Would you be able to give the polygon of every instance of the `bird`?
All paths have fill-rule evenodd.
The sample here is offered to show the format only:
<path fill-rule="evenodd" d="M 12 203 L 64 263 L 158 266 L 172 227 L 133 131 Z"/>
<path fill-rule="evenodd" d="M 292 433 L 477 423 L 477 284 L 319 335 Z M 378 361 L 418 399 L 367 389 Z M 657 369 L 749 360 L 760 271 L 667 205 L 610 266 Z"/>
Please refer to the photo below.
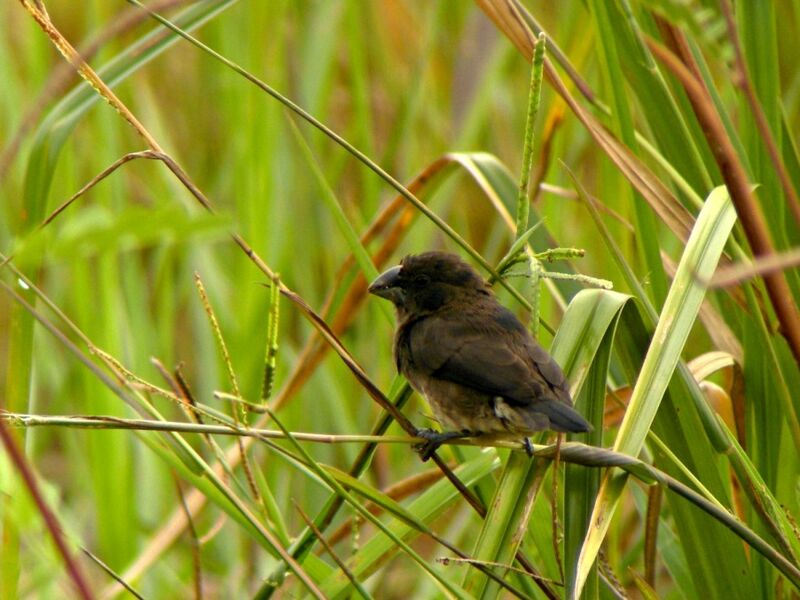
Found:
<path fill-rule="evenodd" d="M 394 336 L 393 355 L 398 372 L 426 399 L 443 431 L 419 429 L 416 435 L 426 441 L 416 447 L 424 461 L 428 460 L 444 441 L 463 437 L 520 440 L 530 456 L 533 452 L 528 435 L 548 429 L 560 432 L 589 432 L 592 426 L 573 408 L 568 382 L 560 366 L 534 339 L 517 317 L 496 299 L 488 282 L 474 269 L 457 255 L 437 250 L 404 257 L 400 263 L 381 274 L 368 287 L 370 293 L 393 303 L 397 316 L 397 328 Z"/>

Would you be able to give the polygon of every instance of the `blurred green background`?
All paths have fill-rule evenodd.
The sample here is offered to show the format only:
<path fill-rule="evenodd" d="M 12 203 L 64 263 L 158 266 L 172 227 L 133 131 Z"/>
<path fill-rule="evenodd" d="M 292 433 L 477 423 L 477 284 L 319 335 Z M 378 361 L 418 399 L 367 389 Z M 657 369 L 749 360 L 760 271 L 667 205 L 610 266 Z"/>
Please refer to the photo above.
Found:
<path fill-rule="evenodd" d="M 41 327 L 8 290 L 15 290 L 78 346 L 78 354 L 118 378 L 77 332 L 139 379 L 122 381 L 171 421 L 189 421 L 182 408 L 143 383 L 170 388 L 151 360 L 180 369 L 197 402 L 231 415 L 231 403 L 214 399 L 214 391 L 235 392 L 193 279 L 203 280 L 244 399 L 260 401 L 271 299 L 266 277 L 229 237 L 236 231 L 286 284 L 331 324 L 342 321 L 341 340 L 372 380 L 388 395 L 396 372 L 391 358 L 392 314 L 360 288 L 345 229 L 361 235 L 385 212 L 397 192 L 339 145 L 207 53 L 170 34 L 141 9 L 123 2 L 47 3 L 50 19 L 215 207 L 210 215 L 159 160 L 131 160 L 97 184 L 42 228 L 44 218 L 116 160 L 148 146 L 129 124 L 75 73 L 21 2 L 0 6 L 0 143 L 0 252 L 14 258 L 0 273 L 7 287 L 0 296 L 0 407 L 16 414 L 137 416 L 66 344 Z M 430 174 L 414 192 L 491 264 L 498 264 L 515 237 L 499 206 L 514 219 L 531 65 L 487 13 L 508 10 L 507 2 L 380 0 L 205 2 L 161 1 L 149 5 L 302 107 L 405 185 Z M 735 46 L 724 17 L 727 2 L 652 0 L 609 1 L 521 2 L 548 35 L 548 54 L 573 96 L 665 186 L 667 207 L 692 225 L 704 198 L 725 180 L 682 85 L 652 54 L 646 40 L 677 49 L 669 34 L 682 36 L 750 184 L 778 252 L 789 251 L 799 239 L 796 214 L 736 74 Z M 88 549 L 148 598 L 251 596 L 280 562 L 232 512 L 230 499 L 197 483 L 179 446 L 160 434 L 50 427 L 13 429 L 73 551 Z M 797 366 L 762 280 L 749 278 L 709 294 L 680 357 L 709 367 L 684 389 L 672 380 L 670 401 L 678 414 L 705 392 L 742 448 L 723 452 L 703 419 L 673 426 L 662 410 L 655 425 L 675 460 L 650 436 L 643 457 L 689 482 L 681 463 L 730 510 L 797 566 L 799 493 Z M 585 249 L 585 257 L 544 269 L 574 271 L 604 280 L 660 311 L 686 241 L 626 175 L 546 81 L 535 126 L 531 224 L 543 220 L 532 245 L 537 253 L 556 246 Z M 667 503 L 655 512 L 644 485 L 628 484 L 606 540 L 590 597 L 798 597 L 792 582 L 707 515 Z M 335 353 L 327 352 L 317 367 L 308 357 L 315 330 L 295 304 L 282 299 L 274 396 L 281 422 L 292 431 L 367 435 L 382 412 Z M 800 189 L 798 38 L 800 2 L 734 2 L 734 21 L 758 101 L 792 189 Z M 209 466 L 231 447 L 228 488 L 287 548 L 305 526 L 294 504 L 315 516 L 332 497 L 315 472 L 257 442 L 247 450 L 259 495 L 249 486 L 230 437 L 184 436 Z M 0 462 L 0 513 L 3 536 L 0 597 L 46 598 L 74 592 L 45 527 L 10 462 Z M 367 542 L 380 535 L 350 508 L 340 510 L 326 535 L 355 518 L 356 529 L 335 539 L 335 547 L 375 598 L 448 597 L 441 581 L 456 582 L 474 596 L 510 593 L 472 588 L 466 566 L 433 565 L 439 579 L 427 575 L 404 551 L 372 550 Z M 600 372 L 599 391 L 588 402 L 605 426 L 590 443 L 612 446 L 635 377 L 622 364 L 646 345 L 622 331 L 607 365 L 591 357 Z M 406 507 L 438 476 L 404 444 L 381 444 L 361 480 L 375 490 L 406 482 L 393 496 Z M 392 239 L 385 227 L 363 246 L 371 255 L 388 243 L 378 270 L 408 254 L 436 248 L 467 254 L 426 217 L 411 209 Z M 551 539 L 550 496 L 569 506 L 571 490 L 555 489 L 548 471 L 533 510 L 537 529 L 522 545 L 543 575 L 559 581 L 560 555 L 531 541 Z M 462 499 L 440 500 L 425 522 L 464 551 L 471 554 L 483 522 Z M 442 449 L 451 464 L 475 464 L 478 497 L 490 501 L 508 453 L 490 465 L 479 448 Z M 541 318 L 553 330 L 581 283 L 542 286 Z M 315 462 L 347 471 L 362 445 L 303 443 Z M 327 556 L 300 561 L 328 596 L 355 594 L 353 584 L 334 585 L 337 565 Z M 78 562 L 99 598 L 121 594 L 97 564 L 82 555 Z M 753 255 L 738 224 L 722 263 L 745 261 Z M 29 289 L 22 288 L 11 266 L 25 274 L 78 329 L 70 326 Z M 427 561 L 452 553 L 423 535 L 412 544 Z M 594 199 L 609 235 L 601 233 L 569 172 Z M 426 425 L 424 401 L 414 397 L 403 411 L 419 426 Z M 560 52 L 595 96 L 590 103 L 556 57 Z M 278 598 L 308 594 L 292 575 L 278 587 Z M 181 525 L 181 498 L 198 502 L 190 531 Z M 548 592 L 517 575 L 507 574 L 528 595 L 546 598 Z M 497 295 L 526 319 L 528 313 L 501 287 Z M 796 269 L 785 274 L 793 297 L 800 289 Z M 586 528 L 567 519 L 567 531 L 581 539 Z M 532 298 L 526 279 L 513 277 L 510 283 Z M 613 259 L 607 240 L 615 240 L 625 267 Z M 597 483 L 579 497 L 591 508 Z M 554 337 L 542 326 L 539 339 L 549 348 Z M 681 431 L 679 446 L 664 431 Z"/>

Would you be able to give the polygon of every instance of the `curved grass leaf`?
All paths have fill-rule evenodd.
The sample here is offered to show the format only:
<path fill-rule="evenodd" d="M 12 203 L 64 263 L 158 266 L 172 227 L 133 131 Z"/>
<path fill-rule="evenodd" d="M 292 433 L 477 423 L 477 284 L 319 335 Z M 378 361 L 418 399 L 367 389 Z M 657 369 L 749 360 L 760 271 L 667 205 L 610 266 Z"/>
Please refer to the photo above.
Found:
<path fill-rule="evenodd" d="M 614 444 L 614 450 L 635 456 L 640 452 L 676 366 L 706 291 L 697 279 L 711 277 L 735 221 L 735 211 L 724 188 L 717 188 L 709 196 L 698 218 L 682 257 L 662 311 L 624 418 Z M 585 583 L 609 526 L 626 479 L 624 475 L 609 472 L 605 476 L 591 518 L 594 527 L 590 529 L 582 547 L 577 566 L 576 582 L 572 597 L 577 598 Z"/>

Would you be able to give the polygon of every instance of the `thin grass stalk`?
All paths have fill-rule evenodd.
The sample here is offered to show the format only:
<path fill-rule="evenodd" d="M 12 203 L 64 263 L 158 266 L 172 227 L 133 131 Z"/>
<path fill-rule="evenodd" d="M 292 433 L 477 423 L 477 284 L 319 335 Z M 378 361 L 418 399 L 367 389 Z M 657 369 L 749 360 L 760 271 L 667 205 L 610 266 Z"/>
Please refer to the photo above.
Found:
<path fill-rule="evenodd" d="M 239 385 L 226 343 L 214 311 L 202 281 L 198 273 L 195 273 L 195 284 L 203 307 L 215 338 L 219 346 L 223 361 L 226 367 L 231 388 L 236 396 L 241 396 Z M 240 460 L 252 497 L 260 504 L 261 500 L 247 453 L 241 439 L 237 437 L 237 443 L 240 453 Z M 231 412 L 238 427 L 241 422 L 248 423 L 248 414 L 245 407 L 233 405 Z"/>
<path fill-rule="evenodd" d="M 425 559 L 424 559 L 391 531 L 383 522 L 372 514 L 323 469 L 319 466 L 276 417 L 274 413 L 270 412 L 270 417 L 277 425 L 314 472 L 322 478 L 324 482 L 360 514 L 393 540 L 397 545 L 438 583 L 445 590 L 457 598 L 464 598 L 468 597 L 460 589 L 432 570 Z"/>
<path fill-rule="evenodd" d="M 666 473 L 635 457 L 619 452 L 575 442 L 567 442 L 560 445 L 533 445 L 537 457 L 554 460 L 557 450 L 561 461 L 593 468 L 603 468 L 618 467 L 648 485 L 658 483 L 677 493 L 734 531 L 745 541 L 766 557 L 800 589 L 800 568 L 750 529 L 727 510 Z M 22 423 L 26 426 L 65 426 L 134 429 L 163 429 L 165 423 L 160 421 L 143 423 L 132 420 L 116 419 L 105 423 L 83 417 L 57 417 L 34 415 L 4 415 L 0 414 L 0 421 Z M 298 441 L 329 443 L 334 438 L 342 442 L 364 441 L 348 439 L 356 436 L 329 436 L 318 434 L 304 434 L 281 429 L 257 432 L 264 437 L 292 437 Z M 168 423 L 176 431 L 205 431 L 208 426 L 185 423 Z M 250 429 L 235 430 L 227 428 L 213 433 L 244 436 L 249 436 L 257 433 Z M 389 443 L 408 443 L 408 438 L 387 437 L 381 436 L 380 440 Z M 469 445 L 476 443 L 465 440 L 450 440 L 446 444 Z"/>
<path fill-rule="evenodd" d="M 85 600 L 90 600 L 95 597 L 82 571 L 79 567 L 67 545 L 63 535 L 63 531 L 54 512 L 49 506 L 43 495 L 35 476 L 23 453 L 9 432 L 4 422 L 0 418 L 0 440 L 33 500 L 35 505 L 58 552 L 65 564 L 67 572 L 79 596 Z"/>
<path fill-rule="evenodd" d="M 533 143 L 535 123 L 540 103 L 546 38 L 542 32 L 537 39 L 532 62 L 531 75 L 524 138 L 522 165 L 518 189 L 516 227 L 516 235 L 521 236 L 528 228 L 529 209 L 530 201 L 529 180 L 533 162 Z"/>
<path fill-rule="evenodd" d="M 343 559 L 337 554 L 335 550 L 326 540 L 323 533 L 316 526 L 311 518 L 305 513 L 297 502 L 294 502 L 296 509 L 307 526 L 311 530 L 325 550 L 346 576 L 353 586 L 360 597 L 366 600 L 372 599 L 372 597 L 355 575 L 350 570 Z"/>
<path fill-rule="evenodd" d="M 280 301 L 279 285 L 273 282 L 270 287 L 269 305 L 267 315 L 266 344 L 264 374 L 261 396 L 261 407 L 263 408 L 268 403 L 272 396 L 275 375 L 277 363 L 278 339 L 278 332 Z"/>

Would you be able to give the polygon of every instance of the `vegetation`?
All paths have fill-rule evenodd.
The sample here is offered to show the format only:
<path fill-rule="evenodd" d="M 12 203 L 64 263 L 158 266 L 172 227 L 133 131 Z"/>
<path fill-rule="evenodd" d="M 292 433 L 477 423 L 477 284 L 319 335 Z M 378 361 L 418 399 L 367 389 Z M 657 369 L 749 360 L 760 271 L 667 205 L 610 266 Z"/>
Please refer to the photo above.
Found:
<path fill-rule="evenodd" d="M 797 1 L 630 0 L 542 3 L 489 0 L 468 2 L 155 0 L 149 4 L 65 3 L 26 0 L 2 5 L 0 288 L 0 531 L 0 598 L 373 597 L 800 598 L 800 329 L 797 243 L 800 239 L 800 81 Z M 367 296 L 366 283 L 405 254 L 436 248 L 458 252 L 484 270 L 503 302 L 522 315 L 568 373 L 578 408 L 595 430 L 566 440 L 543 433 L 531 460 L 515 441 L 484 448 L 475 439 L 447 444 L 426 464 L 412 450 L 414 427 L 429 425 L 425 404 L 397 377 L 390 352 L 394 318 L 388 303 Z"/>

